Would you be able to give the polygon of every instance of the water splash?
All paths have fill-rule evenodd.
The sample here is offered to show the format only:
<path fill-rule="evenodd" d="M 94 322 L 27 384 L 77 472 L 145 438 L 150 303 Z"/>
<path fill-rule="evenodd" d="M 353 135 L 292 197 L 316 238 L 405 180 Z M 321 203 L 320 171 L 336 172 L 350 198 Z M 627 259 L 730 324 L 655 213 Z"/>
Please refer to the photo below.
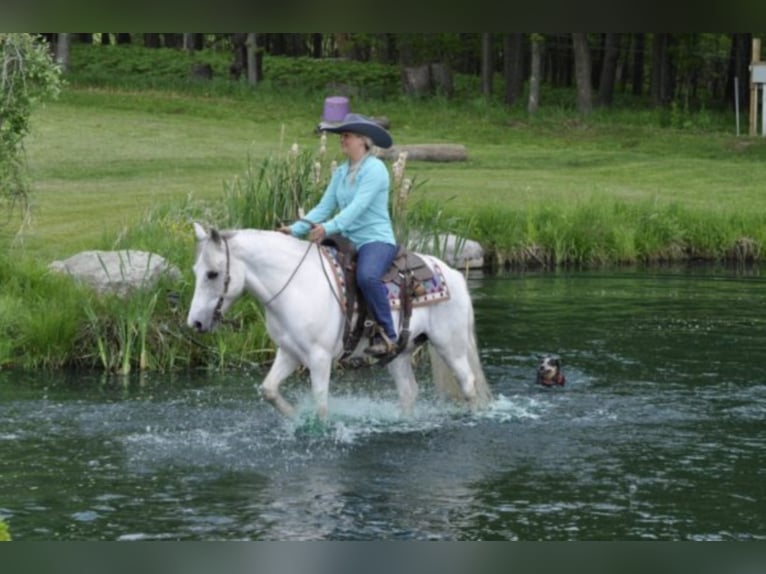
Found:
<path fill-rule="evenodd" d="M 550 403 L 529 396 L 517 395 L 510 397 L 500 394 L 490 405 L 488 409 L 480 414 L 481 417 L 497 422 L 505 423 L 526 420 L 539 420 L 550 408 Z"/>

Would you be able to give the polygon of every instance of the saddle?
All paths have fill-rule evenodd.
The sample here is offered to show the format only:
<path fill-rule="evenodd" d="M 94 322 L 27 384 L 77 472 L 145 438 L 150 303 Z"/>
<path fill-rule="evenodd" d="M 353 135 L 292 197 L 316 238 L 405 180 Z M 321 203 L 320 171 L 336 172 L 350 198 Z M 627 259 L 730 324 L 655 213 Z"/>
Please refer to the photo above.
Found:
<path fill-rule="evenodd" d="M 375 325 L 373 321 L 367 319 L 367 307 L 356 281 L 356 264 L 358 255 L 352 243 L 342 235 L 331 235 L 322 240 L 322 245 L 335 248 L 338 262 L 343 271 L 346 288 L 346 298 L 343 343 L 344 351 L 340 360 L 348 358 L 354 351 L 363 335 L 373 337 Z M 398 246 L 398 250 L 390 268 L 381 278 L 385 283 L 394 282 L 400 289 L 400 331 L 397 341 L 397 355 L 403 350 L 409 339 L 409 324 L 412 311 L 412 299 L 422 294 L 422 283 L 433 278 L 433 272 L 419 255 L 409 251 L 402 246 Z M 390 361 L 393 357 L 389 357 L 384 362 Z"/>

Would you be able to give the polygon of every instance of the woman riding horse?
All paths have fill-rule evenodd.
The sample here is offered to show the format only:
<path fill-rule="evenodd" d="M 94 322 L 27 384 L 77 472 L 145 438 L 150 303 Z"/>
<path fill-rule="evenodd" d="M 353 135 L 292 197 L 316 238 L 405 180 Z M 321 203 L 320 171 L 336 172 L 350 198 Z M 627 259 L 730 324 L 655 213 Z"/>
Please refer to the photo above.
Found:
<path fill-rule="evenodd" d="M 394 327 L 386 289 L 381 278 L 389 268 L 397 252 L 397 247 L 389 210 L 389 173 L 384 163 L 373 154 L 374 147 L 387 148 L 392 145 L 392 138 L 386 130 L 366 116 L 349 113 L 339 125 L 320 123 L 318 130 L 340 134 L 341 151 L 349 158 L 336 169 L 319 203 L 302 219 L 290 226 L 281 226 L 280 231 L 299 237 L 307 235 L 311 241 L 320 242 L 328 235 L 340 234 L 352 242 L 358 253 L 356 279 L 369 309 L 381 329 L 365 352 L 379 357 L 393 354 L 396 349 L 397 333 Z"/>

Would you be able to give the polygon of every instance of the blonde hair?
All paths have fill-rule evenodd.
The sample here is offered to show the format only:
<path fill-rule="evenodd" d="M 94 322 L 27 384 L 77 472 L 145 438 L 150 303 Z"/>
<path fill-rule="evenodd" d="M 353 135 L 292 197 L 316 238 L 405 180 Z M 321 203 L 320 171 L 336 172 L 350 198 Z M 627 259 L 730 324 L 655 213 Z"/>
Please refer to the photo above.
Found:
<path fill-rule="evenodd" d="M 359 136 L 363 141 L 367 150 L 369 151 L 373 151 L 375 147 L 375 145 L 370 137 L 366 136 L 367 135 L 358 134 Z"/>

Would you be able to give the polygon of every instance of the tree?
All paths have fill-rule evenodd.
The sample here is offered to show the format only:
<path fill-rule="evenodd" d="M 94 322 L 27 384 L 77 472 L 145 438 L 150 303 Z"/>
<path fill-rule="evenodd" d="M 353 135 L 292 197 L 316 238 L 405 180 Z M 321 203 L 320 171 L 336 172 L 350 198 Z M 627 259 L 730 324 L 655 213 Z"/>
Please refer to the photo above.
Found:
<path fill-rule="evenodd" d="M 57 97 L 61 83 L 61 70 L 54 62 L 46 42 L 39 37 L 23 33 L 0 33 L 0 199 L 5 203 L 5 207 L 10 211 L 19 201 L 26 207 L 28 196 L 28 185 L 25 179 L 25 167 L 23 151 L 23 141 L 29 130 L 29 118 L 35 105 L 44 99 Z"/>
<path fill-rule="evenodd" d="M 673 68 L 671 60 L 670 49 L 672 38 L 669 33 L 654 33 L 652 43 L 652 65 L 651 86 L 650 90 L 653 104 L 658 106 L 668 104 L 672 99 L 674 88 L 674 79 Z"/>
<path fill-rule="evenodd" d="M 257 51 L 256 33 L 248 33 L 246 41 L 247 55 L 247 75 L 248 83 L 255 86 L 258 82 Z"/>
<path fill-rule="evenodd" d="M 530 83 L 528 105 L 528 114 L 533 114 L 537 111 L 539 103 L 539 94 L 542 71 L 542 56 L 544 37 L 538 33 L 533 33 L 530 35 L 531 45 L 531 64 Z"/>
<path fill-rule="evenodd" d="M 644 61 L 645 33 L 638 33 L 633 35 L 633 40 L 631 48 L 632 53 L 631 68 L 632 72 L 631 77 L 631 88 L 633 96 L 640 96 L 643 94 L 644 74 Z"/>
<path fill-rule="evenodd" d="M 524 70 L 523 61 L 523 34 L 519 33 L 509 33 L 504 36 L 504 67 L 503 72 L 505 83 L 505 103 L 510 106 L 514 104 L 523 91 Z"/>
<path fill-rule="evenodd" d="M 487 97 L 492 96 L 493 80 L 493 70 L 494 72 L 492 45 L 492 33 L 482 33 L 481 42 L 481 78 L 482 94 Z"/>
<path fill-rule="evenodd" d="M 57 38 L 56 49 L 56 61 L 63 72 L 69 71 L 70 57 L 71 35 L 67 33 L 59 33 Z"/>
<path fill-rule="evenodd" d="M 618 33 L 605 33 L 604 53 L 604 57 L 600 75 L 598 101 L 600 106 L 609 106 L 612 104 L 620 44 L 621 35 Z"/>
<path fill-rule="evenodd" d="M 159 33 L 143 33 L 143 42 L 145 47 L 152 48 L 161 48 L 161 38 Z"/>
<path fill-rule="evenodd" d="M 574 48 L 575 70 L 575 77 L 577 93 L 577 109 L 582 114 L 589 114 L 592 110 L 591 64 L 590 48 L 588 44 L 587 33 L 572 33 L 572 39 Z"/>
<path fill-rule="evenodd" d="M 742 110 L 747 110 L 749 106 L 749 96 L 750 92 L 747 88 L 749 80 L 749 63 L 751 56 L 752 34 L 748 33 L 735 33 L 731 35 L 731 42 L 726 86 L 725 89 L 725 99 L 729 106 L 734 107 L 735 97 L 735 91 L 734 86 L 736 77 L 739 85 L 739 108 Z"/>

